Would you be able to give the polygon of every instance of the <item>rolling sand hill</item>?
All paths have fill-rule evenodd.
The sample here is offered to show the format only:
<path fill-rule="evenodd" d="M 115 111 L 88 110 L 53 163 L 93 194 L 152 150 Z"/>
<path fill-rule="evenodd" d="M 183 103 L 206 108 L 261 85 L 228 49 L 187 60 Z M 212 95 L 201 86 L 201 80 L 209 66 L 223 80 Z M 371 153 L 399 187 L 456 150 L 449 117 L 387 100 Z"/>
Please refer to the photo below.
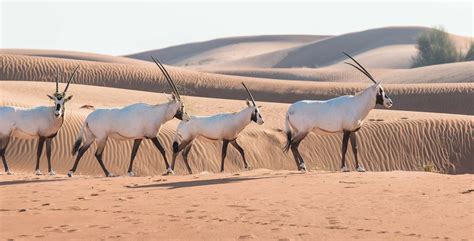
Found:
<path fill-rule="evenodd" d="M 162 49 L 154 50 L 128 55 L 127 57 L 143 60 L 150 61 L 150 55 L 158 56 L 162 59 L 163 63 L 180 66 L 199 65 L 203 65 L 214 64 L 258 55 L 300 45 L 306 43 L 317 41 L 329 37 L 327 36 L 299 35 L 270 35 L 266 36 L 255 36 L 235 37 L 218 39 L 202 42 L 193 43 L 174 46 Z"/>
<path fill-rule="evenodd" d="M 472 83 L 474 80 L 474 61 L 466 62 L 453 63 L 429 66 L 411 69 L 369 69 L 370 73 L 378 80 L 382 80 L 384 84 L 391 83 L 397 84 L 402 83 L 410 84 L 415 83 Z M 317 68 L 271 68 L 249 69 L 220 69 L 213 72 L 219 74 L 272 79 L 293 80 L 301 80 L 321 82 L 356 82 L 365 83 L 368 81 L 366 77 L 353 68 L 345 64 L 338 64 L 337 69 L 336 66 Z M 364 66 L 367 63 L 357 58 Z"/>
<path fill-rule="evenodd" d="M 133 65 L 103 63 L 88 61 L 81 61 L 52 58 L 11 55 L 0 55 L 0 80 L 21 80 L 44 81 L 52 82 L 56 67 L 60 68 L 61 72 L 70 71 L 76 66 L 81 66 L 74 83 L 91 85 L 160 92 L 166 91 L 169 89 L 160 70 L 152 63 L 144 64 L 139 66 Z M 167 68 L 180 87 L 184 94 L 195 96 L 231 99 L 239 99 L 246 98 L 239 82 L 246 81 L 259 100 L 275 102 L 290 103 L 302 99 L 326 99 L 345 94 L 353 94 L 368 86 L 369 82 L 361 83 L 327 83 L 303 81 L 279 81 L 275 84 L 274 80 L 204 73 L 173 67 Z M 433 84 L 385 84 L 385 88 L 395 102 L 393 109 L 401 110 L 437 112 L 464 114 L 474 114 L 473 108 L 467 108 L 466 103 L 474 103 L 474 84 L 470 83 L 450 84 Z M 425 78 L 432 73 L 420 71 L 415 77 Z M 354 79 L 365 79 L 360 73 L 353 71 Z M 470 76 L 469 68 L 459 74 Z M 398 82 L 410 82 L 413 78 L 406 81 L 399 79 Z M 451 71 L 448 64 L 445 71 Z M 438 76 L 432 75 L 435 80 Z M 462 63 L 468 65 L 473 63 Z M 446 79 L 447 83 L 451 79 Z M 406 70 L 410 72 L 415 70 Z"/>
<path fill-rule="evenodd" d="M 222 69 L 249 68 L 281 68 L 322 67 L 336 65 L 346 58 L 340 53 L 344 51 L 356 56 L 356 57 L 365 63 L 367 67 L 374 68 L 401 69 L 410 68 L 413 56 L 417 53 L 415 46 L 417 38 L 425 31 L 430 29 L 423 27 L 387 27 L 333 36 L 296 36 L 287 36 L 283 35 L 273 36 L 239 37 L 213 40 L 205 42 L 180 45 L 158 50 L 144 52 L 127 56 L 133 58 L 149 61 L 149 55 L 153 54 L 162 57 L 165 63 L 177 66 L 185 66 L 189 68 L 205 71 L 210 71 Z M 464 52 L 470 47 L 471 38 L 450 34 L 458 49 Z"/>
<path fill-rule="evenodd" d="M 474 120 L 471 116 L 412 112 L 375 110 L 369 115 L 367 124 L 358 134 L 361 145 L 361 160 L 369 171 L 410 170 L 422 170 L 425 165 L 434 167 L 442 173 L 474 173 L 472 158 L 474 154 L 472 131 Z M 164 101 L 165 95 L 155 93 L 79 85 L 72 85 L 69 92 L 74 95 L 74 100 L 67 107 L 65 126 L 54 141 L 53 165 L 59 173 L 66 173 L 72 165 L 74 158 L 70 155 L 71 146 L 89 110 L 78 109 L 85 104 L 92 104 L 98 107 L 105 106 L 114 107 L 136 102 L 159 103 Z M 296 168 L 290 153 L 284 153 L 281 149 L 285 140 L 284 133 L 279 129 L 284 127 L 284 118 L 288 105 L 275 103 L 259 102 L 263 107 L 261 111 L 267 123 L 262 127 L 252 124 L 242 135 L 239 141 L 246 150 L 250 165 L 255 168 L 282 169 L 291 170 Z M 339 167 L 341 135 L 318 136 L 312 133 L 302 144 L 302 151 L 310 169 L 336 171 Z M 34 104 L 48 104 L 48 100 L 44 95 L 54 90 L 54 83 L 3 81 L 0 85 L 3 104 L 23 106 L 30 106 Z M 197 140 L 190 154 L 190 164 L 196 173 L 204 171 L 217 172 L 220 164 L 220 153 L 221 143 L 204 140 Z M 236 112 L 245 106 L 244 101 L 201 98 L 187 96 L 185 100 L 191 114 L 208 115 L 217 112 Z M 7 156 L 13 171 L 33 172 L 36 141 L 25 141 L 13 140 Z M 138 154 L 135 168 L 138 175 L 157 175 L 165 170 L 162 158 L 149 141 L 145 141 Z M 104 157 L 111 172 L 122 175 L 126 173 L 132 142 L 122 142 L 110 141 L 105 151 Z M 103 175 L 93 155 L 93 146 L 81 162 L 77 174 Z M 178 122 L 175 120 L 165 125 L 160 137 L 166 149 L 170 151 L 174 131 Z M 237 152 L 230 150 L 226 166 L 228 171 L 238 171 L 242 169 L 242 163 Z M 180 157 L 177 164 L 178 173 L 184 174 L 184 166 Z M 46 162 L 43 158 L 41 169 L 45 170 Z M 253 148 L 257 139 L 259 143 L 259 149 Z"/>
<path fill-rule="evenodd" d="M 63 59 L 80 60 L 93 61 L 98 62 L 113 63 L 128 64 L 141 65 L 145 63 L 142 61 L 130 58 L 114 56 L 100 54 L 80 52 L 74 51 L 46 50 L 30 49 L 0 49 L 0 55 L 20 55 L 29 56 L 46 57 Z"/>

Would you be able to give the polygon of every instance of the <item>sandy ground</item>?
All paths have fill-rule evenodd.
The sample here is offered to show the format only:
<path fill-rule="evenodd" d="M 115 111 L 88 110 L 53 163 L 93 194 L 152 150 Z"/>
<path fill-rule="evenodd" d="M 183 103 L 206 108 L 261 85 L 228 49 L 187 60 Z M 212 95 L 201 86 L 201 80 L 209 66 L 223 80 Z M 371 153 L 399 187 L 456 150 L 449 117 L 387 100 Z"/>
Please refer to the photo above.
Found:
<path fill-rule="evenodd" d="M 184 176 L 168 176 L 97 178 L 87 176 L 65 177 L 61 175 L 54 177 L 19 174 L 12 176 L 0 175 L 0 235 L 1 239 L 29 240 L 38 238 L 48 240 L 80 239 L 85 240 L 113 239 L 122 240 L 140 239 L 151 240 L 341 240 L 354 239 L 379 240 L 474 240 L 473 175 L 452 176 L 419 172 L 338 173 L 316 172 L 305 174 L 294 172 L 259 169 L 246 172 L 223 174 L 203 174 Z"/>

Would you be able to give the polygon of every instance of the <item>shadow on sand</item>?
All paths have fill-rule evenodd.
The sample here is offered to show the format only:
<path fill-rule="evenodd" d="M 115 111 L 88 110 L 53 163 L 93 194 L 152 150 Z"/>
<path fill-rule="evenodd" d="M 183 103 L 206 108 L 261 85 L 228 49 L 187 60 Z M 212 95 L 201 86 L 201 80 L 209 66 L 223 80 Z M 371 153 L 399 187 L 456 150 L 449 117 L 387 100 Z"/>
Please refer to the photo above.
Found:
<path fill-rule="evenodd" d="M 134 186 L 127 186 L 127 188 L 161 188 L 163 187 L 169 189 L 173 189 L 193 187 L 224 184 L 235 183 L 246 181 L 258 180 L 263 179 L 274 178 L 276 177 L 267 176 L 269 177 L 234 177 L 217 179 L 199 180 L 191 181 L 175 182 L 165 183 L 153 184 Z"/>
<path fill-rule="evenodd" d="M 0 186 L 7 186 L 12 185 L 27 184 L 36 183 L 51 182 L 62 181 L 66 179 L 36 179 L 34 180 L 20 180 L 4 181 L 0 182 Z"/>

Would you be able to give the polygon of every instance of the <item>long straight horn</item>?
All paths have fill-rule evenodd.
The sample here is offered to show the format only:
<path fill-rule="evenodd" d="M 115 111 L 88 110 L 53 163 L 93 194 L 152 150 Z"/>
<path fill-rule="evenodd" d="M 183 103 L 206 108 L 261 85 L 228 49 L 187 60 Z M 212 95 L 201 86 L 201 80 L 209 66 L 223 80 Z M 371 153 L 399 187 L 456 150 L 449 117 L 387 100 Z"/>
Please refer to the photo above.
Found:
<path fill-rule="evenodd" d="M 59 67 L 57 67 L 56 70 L 55 81 L 56 79 L 56 93 L 59 93 Z"/>
<path fill-rule="evenodd" d="M 351 56 L 345 52 L 342 53 L 354 61 L 359 67 L 358 67 L 351 63 L 345 62 L 343 63 L 350 65 L 358 70 L 368 77 L 372 82 L 377 83 L 377 82 L 367 70 L 357 61 Z"/>
<path fill-rule="evenodd" d="M 172 80 L 164 68 L 159 61 L 155 57 L 151 56 L 151 57 L 155 63 L 159 68 L 165 77 L 165 78 L 168 82 L 172 89 L 172 91 L 176 97 L 176 98 L 180 99 L 179 93 L 178 92 Z"/>
<path fill-rule="evenodd" d="M 74 71 L 68 80 L 67 84 L 63 92 L 64 93 L 66 93 L 72 80 L 76 73 L 79 67 L 79 64 L 74 70 Z"/>
<path fill-rule="evenodd" d="M 171 82 L 176 94 L 177 94 L 179 99 L 180 99 L 180 95 L 178 90 L 173 79 L 172 79 L 170 75 L 162 63 L 157 59 L 156 60 L 160 66 L 161 66 L 164 71 L 164 72 L 168 77 Z"/>
<path fill-rule="evenodd" d="M 256 105 L 255 101 L 253 97 L 253 96 L 250 91 L 247 87 L 243 81 L 242 84 L 246 90 L 248 94 L 251 99 L 252 102 L 255 107 Z"/>

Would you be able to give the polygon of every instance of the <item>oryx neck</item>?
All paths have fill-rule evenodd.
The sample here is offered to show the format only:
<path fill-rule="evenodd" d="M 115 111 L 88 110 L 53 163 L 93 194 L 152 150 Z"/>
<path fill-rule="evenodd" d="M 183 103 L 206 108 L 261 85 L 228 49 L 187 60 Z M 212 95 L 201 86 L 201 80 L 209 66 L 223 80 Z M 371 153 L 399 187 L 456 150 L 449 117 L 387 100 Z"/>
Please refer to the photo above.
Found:
<path fill-rule="evenodd" d="M 355 103 L 354 109 L 358 115 L 358 119 L 364 119 L 368 114 L 371 110 L 375 108 L 375 98 L 376 100 L 377 91 L 372 88 L 374 87 L 370 86 L 369 87 L 360 93 L 355 96 L 354 95 Z"/>

